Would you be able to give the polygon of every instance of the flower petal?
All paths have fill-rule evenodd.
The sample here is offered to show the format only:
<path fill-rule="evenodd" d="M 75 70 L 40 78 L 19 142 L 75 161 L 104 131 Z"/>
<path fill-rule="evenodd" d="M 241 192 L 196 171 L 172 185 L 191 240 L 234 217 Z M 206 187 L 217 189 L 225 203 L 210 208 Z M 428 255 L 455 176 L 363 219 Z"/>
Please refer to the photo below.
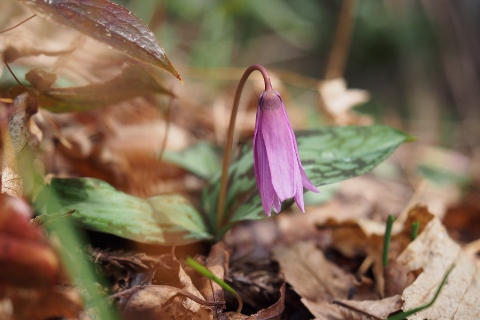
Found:
<path fill-rule="evenodd" d="M 258 130 L 258 124 L 261 120 L 261 115 L 257 110 L 257 124 L 255 129 L 253 146 L 254 160 L 254 168 L 256 179 L 260 194 L 264 211 L 269 217 L 271 214 L 271 209 L 272 205 L 276 205 L 276 202 L 280 203 L 272 185 L 270 170 L 268 162 L 264 140 L 263 139 L 261 130 Z"/>
<path fill-rule="evenodd" d="M 318 193 L 320 192 L 312 183 L 308 178 L 302 166 L 299 157 L 298 159 L 299 165 L 302 181 L 303 188 L 313 192 Z"/>
<path fill-rule="evenodd" d="M 299 189 L 298 188 L 296 195 L 295 193 L 294 199 L 297 205 L 302 212 L 305 212 L 304 207 L 303 190 L 303 188 Z"/>
<path fill-rule="evenodd" d="M 272 184 L 275 191 L 280 200 L 283 201 L 294 196 L 297 188 L 295 183 L 297 178 L 301 178 L 297 162 L 297 157 L 295 152 L 293 131 L 286 115 L 283 104 L 279 95 L 275 92 L 277 96 L 267 95 L 266 91 L 263 96 L 263 100 L 268 99 L 271 106 L 272 102 L 270 99 L 277 99 L 278 108 L 268 108 L 264 109 L 260 108 L 261 118 L 259 122 L 259 131 L 263 137 L 270 170 Z"/>
<path fill-rule="evenodd" d="M 276 193 L 274 193 L 273 200 L 273 208 L 275 212 L 275 213 L 279 213 L 281 210 L 281 202 L 279 198 Z"/>

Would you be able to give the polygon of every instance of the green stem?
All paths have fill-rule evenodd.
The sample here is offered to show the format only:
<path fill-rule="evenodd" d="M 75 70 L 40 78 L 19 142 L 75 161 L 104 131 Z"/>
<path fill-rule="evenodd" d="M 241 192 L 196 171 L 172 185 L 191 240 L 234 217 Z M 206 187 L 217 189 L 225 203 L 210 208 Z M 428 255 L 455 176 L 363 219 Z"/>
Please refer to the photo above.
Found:
<path fill-rule="evenodd" d="M 412 223 L 411 228 L 411 233 L 410 240 L 413 241 L 415 240 L 417 236 L 419 231 L 420 221 L 416 221 Z"/>
<path fill-rule="evenodd" d="M 389 215 L 387 221 L 385 234 L 384 236 L 383 253 L 382 258 L 383 256 L 383 266 L 384 268 L 388 266 L 389 249 L 391 238 L 392 228 L 395 218 L 393 215 Z"/>
<path fill-rule="evenodd" d="M 189 257 L 187 257 L 186 261 L 187 265 L 188 265 L 204 276 L 215 282 L 221 286 L 224 289 L 233 295 L 237 300 L 239 304 L 237 309 L 237 313 L 241 313 L 241 311 L 243 307 L 243 301 L 239 294 L 230 286 L 221 279 L 216 276 L 207 268 L 195 260 Z"/>
<path fill-rule="evenodd" d="M 265 91 L 272 89 L 270 78 L 265 68 L 260 65 L 256 64 L 247 68 L 239 82 L 236 91 L 229 124 L 226 144 L 222 167 L 222 173 L 219 193 L 217 205 L 217 213 L 216 230 L 220 230 L 224 223 L 223 219 L 225 206 L 228 180 L 228 169 L 230 164 L 233 145 L 233 139 L 235 127 L 235 122 L 237 115 L 241 94 L 246 81 L 252 72 L 256 70 L 260 72 L 264 79 L 265 87 Z"/>
<path fill-rule="evenodd" d="M 443 278 L 432 299 L 427 303 L 418 307 L 402 312 L 391 317 L 387 318 L 387 320 L 399 320 L 406 319 L 407 317 L 412 315 L 424 309 L 428 308 L 433 305 L 446 282 L 448 278 L 448 277 L 455 266 L 455 264 L 452 264 L 445 274 Z"/>

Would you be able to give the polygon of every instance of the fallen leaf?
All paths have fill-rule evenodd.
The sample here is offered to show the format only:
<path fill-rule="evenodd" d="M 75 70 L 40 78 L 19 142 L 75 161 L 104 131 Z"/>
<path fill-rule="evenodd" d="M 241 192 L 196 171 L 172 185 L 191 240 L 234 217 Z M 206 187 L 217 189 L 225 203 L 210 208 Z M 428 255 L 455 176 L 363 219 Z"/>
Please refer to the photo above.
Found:
<path fill-rule="evenodd" d="M 274 304 L 267 308 L 260 310 L 256 313 L 252 315 L 248 316 L 243 314 L 233 312 L 229 312 L 225 313 L 226 319 L 231 320 L 280 320 L 283 312 L 285 308 L 285 284 L 283 284 L 280 289 L 280 298 Z"/>
<path fill-rule="evenodd" d="M 321 250 L 316 247 L 313 242 L 297 242 L 290 246 L 286 247 L 281 247 L 274 249 L 274 259 L 280 263 L 281 269 L 285 276 L 285 279 L 301 297 L 303 303 L 316 318 L 323 319 L 345 319 L 338 305 L 330 304 L 335 299 L 347 299 L 350 291 L 354 286 L 351 278 L 348 273 L 344 271 L 339 267 L 325 258 Z"/>
<path fill-rule="evenodd" d="M 120 5 L 111 2 L 106 0 L 85 0 L 80 2 L 75 0 L 51 0 L 47 1 L 21 0 L 20 2 L 27 6 L 37 14 L 41 16 L 76 30 L 84 34 L 108 45 L 140 61 L 165 69 L 181 81 L 181 77 L 170 62 L 166 55 L 164 50 L 160 45 L 152 32 L 145 23 L 144 23 L 131 12 Z"/>
<path fill-rule="evenodd" d="M 410 320 L 436 319 L 453 319 L 472 320 L 480 318 L 480 306 L 477 301 L 480 294 L 480 272 L 475 263 L 467 254 L 463 252 L 460 246 L 449 237 L 447 231 L 438 218 L 434 218 L 425 227 L 419 235 L 398 257 L 398 262 L 403 264 L 411 271 L 422 269 L 423 270 L 412 284 L 404 290 L 402 297 L 404 301 L 403 310 L 409 310 L 419 306 L 431 300 L 432 296 L 449 267 L 454 263 L 455 266 L 436 301 L 432 306 L 409 317 Z"/>
<path fill-rule="evenodd" d="M 123 296 L 118 303 L 126 320 L 141 318 L 147 320 L 154 319 L 212 319 L 211 303 L 204 300 L 201 294 L 195 286 L 190 277 L 183 268 L 179 261 L 173 256 L 170 255 L 163 258 L 163 263 L 168 266 L 167 273 L 160 274 L 159 285 L 148 285 L 136 287 L 117 293 L 117 296 Z M 163 272 L 160 268 L 157 272 Z"/>
<path fill-rule="evenodd" d="M 61 88 L 55 88 L 47 89 L 41 92 L 38 98 L 39 106 L 53 112 L 62 112 L 85 111 L 111 105 L 137 97 L 155 93 L 165 94 L 173 96 L 171 92 L 165 88 L 144 69 L 137 66 L 131 66 L 124 69 L 121 74 L 106 82 L 93 84 L 83 87 Z"/>

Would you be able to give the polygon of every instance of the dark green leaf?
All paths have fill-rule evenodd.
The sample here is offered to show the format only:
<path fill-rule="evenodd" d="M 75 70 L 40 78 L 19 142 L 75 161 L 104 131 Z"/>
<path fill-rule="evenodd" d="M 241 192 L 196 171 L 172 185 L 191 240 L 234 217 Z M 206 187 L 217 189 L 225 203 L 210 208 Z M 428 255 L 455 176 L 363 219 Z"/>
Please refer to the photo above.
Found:
<path fill-rule="evenodd" d="M 211 238 L 199 212 L 183 197 L 179 195 L 165 195 L 144 199 L 125 194 L 115 189 L 104 181 L 90 178 L 81 178 L 79 179 L 53 179 L 50 184 L 40 193 L 34 205 L 41 214 L 52 214 L 56 212 L 64 212 L 75 210 L 70 217 L 76 224 L 87 229 L 108 233 L 143 243 L 169 245 L 182 245 Z"/>
<path fill-rule="evenodd" d="M 137 66 L 132 66 L 125 69 L 121 74 L 106 82 L 93 84 L 88 86 L 67 88 L 52 88 L 41 92 L 38 99 L 39 105 L 43 108 L 53 112 L 62 112 L 85 111 L 110 105 L 131 99 L 140 96 L 156 93 L 173 95 L 170 91 L 163 87 L 146 71 L 142 68 Z"/>
<path fill-rule="evenodd" d="M 37 14 L 41 16 L 76 30 L 84 34 L 108 45 L 130 56 L 135 59 L 154 66 L 159 67 L 169 72 L 181 81 L 181 77 L 170 62 L 165 53 L 152 32 L 147 25 L 138 18 L 130 11 L 119 5 L 106 0 L 20 0 L 20 2 L 26 5 Z"/>
<path fill-rule="evenodd" d="M 307 175 L 314 185 L 319 186 L 334 183 L 366 173 L 383 161 L 402 143 L 411 139 L 411 137 L 395 129 L 385 126 L 350 126 L 346 127 L 329 127 L 308 131 L 301 131 L 296 133 L 298 147 L 303 166 Z M 260 196 L 256 185 L 253 167 L 253 158 L 251 144 L 243 147 L 236 161 L 231 164 L 229 171 L 229 182 L 225 214 L 229 222 L 233 222 L 248 219 L 262 219 L 266 217 L 262 209 Z M 215 223 L 215 215 L 220 176 L 213 179 L 211 184 L 205 191 L 203 195 L 203 205 L 211 218 L 211 222 Z M 286 208 L 291 202 L 287 202 L 283 204 Z"/>
<path fill-rule="evenodd" d="M 173 163 L 185 169 L 202 178 L 207 179 L 213 176 L 220 169 L 220 161 L 215 149 L 210 143 L 199 143 L 180 152 L 176 152 L 167 150 L 162 154 L 162 161 Z"/>

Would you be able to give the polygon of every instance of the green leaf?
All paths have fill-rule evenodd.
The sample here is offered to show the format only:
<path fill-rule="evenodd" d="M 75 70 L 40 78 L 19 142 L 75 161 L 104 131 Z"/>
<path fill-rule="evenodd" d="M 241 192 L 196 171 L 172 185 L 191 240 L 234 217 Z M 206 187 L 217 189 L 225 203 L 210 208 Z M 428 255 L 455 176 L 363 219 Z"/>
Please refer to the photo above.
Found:
<path fill-rule="evenodd" d="M 426 178 L 430 182 L 437 186 L 442 187 L 453 185 L 466 185 L 469 181 L 469 177 L 453 171 L 440 167 L 436 165 L 429 164 L 423 163 L 425 164 L 419 164 L 417 168 L 418 172 Z"/>
<path fill-rule="evenodd" d="M 170 162 L 183 168 L 202 178 L 207 179 L 213 176 L 219 169 L 221 164 L 217 153 L 214 146 L 208 143 L 201 142 L 180 152 L 176 152 L 168 150 L 165 150 L 162 156 L 162 161 Z"/>
<path fill-rule="evenodd" d="M 333 183 L 348 179 L 368 172 L 384 160 L 402 143 L 411 140 L 409 136 L 389 126 L 371 126 L 327 127 L 315 130 L 296 132 L 297 142 L 301 160 L 307 175 L 314 185 L 319 186 Z M 261 201 L 256 184 L 253 167 L 253 158 L 251 144 L 242 148 L 238 157 L 231 165 L 229 171 L 229 181 L 225 214 L 229 223 L 249 219 L 253 220 L 266 218 L 261 205 Z M 215 226 L 215 216 L 219 187 L 220 175 L 217 175 L 205 191 L 202 198 L 203 206 L 210 218 L 210 222 Z M 292 201 L 286 201 L 283 205 L 284 209 L 290 205 Z"/>
<path fill-rule="evenodd" d="M 149 27 L 131 12 L 120 5 L 114 3 L 107 0 L 38 0 L 20 0 L 20 2 L 29 7 L 32 11 L 38 15 L 74 29 L 96 40 L 104 43 L 126 54 L 135 59 L 154 66 L 159 67 L 169 72 L 181 81 L 183 81 L 167 57 L 164 50 L 160 45 Z"/>
<path fill-rule="evenodd" d="M 138 97 L 154 93 L 173 95 L 170 91 L 159 84 L 147 71 L 140 67 L 136 66 L 131 66 L 124 69 L 121 74 L 108 81 L 101 83 L 97 83 L 82 87 L 60 88 L 53 88 L 42 91 L 38 98 L 39 106 L 53 112 L 62 112 L 85 111 L 110 105 Z"/>
<path fill-rule="evenodd" d="M 200 213 L 183 197 L 179 195 L 165 195 L 157 196 L 146 199 L 139 198 L 126 194 L 115 189 L 106 182 L 91 178 L 81 178 L 77 179 L 53 179 L 50 184 L 41 191 L 34 204 L 35 208 L 42 214 L 50 215 L 56 212 L 64 212 L 75 210 L 70 218 L 77 225 L 88 229 L 112 234 L 135 241 L 152 244 L 171 245 L 181 245 L 213 238 L 208 232 Z"/>

